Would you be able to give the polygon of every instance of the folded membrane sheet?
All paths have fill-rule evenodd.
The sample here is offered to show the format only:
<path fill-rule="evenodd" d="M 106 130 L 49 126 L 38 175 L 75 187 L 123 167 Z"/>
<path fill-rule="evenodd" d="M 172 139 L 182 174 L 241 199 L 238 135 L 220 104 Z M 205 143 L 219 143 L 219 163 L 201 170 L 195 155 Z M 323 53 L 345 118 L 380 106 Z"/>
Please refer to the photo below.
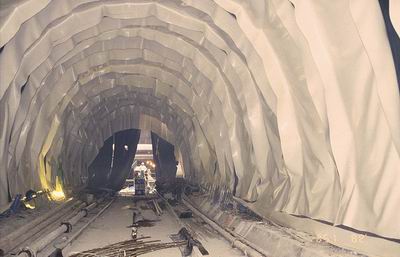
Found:
<path fill-rule="evenodd" d="M 253 209 L 267 217 L 273 212 L 304 216 L 394 239 L 400 239 L 400 223 L 396 222 L 400 204 L 400 98 L 395 66 L 379 2 L 374 0 L 303 1 L 273 0 L 134 0 L 99 1 L 91 0 L 1 0 L 0 29 L 0 206 L 7 203 L 8 197 L 31 189 L 53 188 L 60 163 L 64 172 L 64 184 L 75 188 L 83 184 L 88 165 L 93 161 L 105 140 L 115 132 L 131 128 L 148 129 L 174 144 L 181 155 L 186 178 L 198 184 L 211 184 L 234 192 L 235 196 L 247 201 Z M 388 13 L 395 32 L 400 33 L 400 6 L 396 0 L 390 0 Z"/>

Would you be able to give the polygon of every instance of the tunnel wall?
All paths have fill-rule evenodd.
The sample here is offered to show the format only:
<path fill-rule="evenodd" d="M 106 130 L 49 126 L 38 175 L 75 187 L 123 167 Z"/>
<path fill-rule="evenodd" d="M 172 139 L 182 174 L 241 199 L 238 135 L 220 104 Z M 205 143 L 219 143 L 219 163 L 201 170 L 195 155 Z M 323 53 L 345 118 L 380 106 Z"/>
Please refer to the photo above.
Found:
<path fill-rule="evenodd" d="M 400 225 L 393 225 L 400 203 L 399 185 L 400 181 L 400 107 L 398 82 L 392 52 L 379 2 L 373 0 L 305 1 L 257 0 L 251 1 L 231 0 L 138 1 L 21 0 L 2 2 L 0 21 L 0 73 L 0 204 L 6 204 L 9 192 L 12 196 L 26 189 L 53 188 L 57 159 L 62 161 L 66 186 L 79 187 L 81 177 L 107 138 L 117 131 L 132 128 L 149 128 L 176 146 L 182 154 L 187 179 L 198 184 L 210 184 L 234 193 L 262 215 L 270 217 L 277 213 L 307 217 L 391 238 L 400 238 Z M 398 35 L 400 7 L 396 1 L 389 1 L 389 14 L 393 28 Z"/>

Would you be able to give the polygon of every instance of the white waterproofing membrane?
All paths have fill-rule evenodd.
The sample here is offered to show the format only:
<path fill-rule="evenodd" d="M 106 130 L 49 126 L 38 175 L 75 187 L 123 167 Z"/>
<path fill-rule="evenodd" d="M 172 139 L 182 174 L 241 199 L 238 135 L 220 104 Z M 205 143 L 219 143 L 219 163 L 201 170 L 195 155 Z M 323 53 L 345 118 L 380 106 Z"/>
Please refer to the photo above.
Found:
<path fill-rule="evenodd" d="M 116 0 L 112 1 L 78 0 L 0 0 L 0 44 L 2 48 L 0 59 L 0 206 L 7 203 L 9 193 L 13 196 L 31 189 L 53 188 L 59 163 L 63 169 L 65 186 L 78 187 L 84 185 L 88 167 L 106 139 L 115 132 L 130 128 L 150 129 L 175 145 L 182 158 L 186 178 L 193 182 L 226 189 L 248 202 L 253 209 L 267 217 L 273 212 L 304 216 L 394 239 L 400 239 L 400 224 L 398 220 L 400 203 L 400 99 L 394 64 L 379 3 L 375 0 L 300 1 L 296 0 L 157 0 Z M 396 31 L 400 34 L 400 5 L 392 0 L 390 15 Z"/>

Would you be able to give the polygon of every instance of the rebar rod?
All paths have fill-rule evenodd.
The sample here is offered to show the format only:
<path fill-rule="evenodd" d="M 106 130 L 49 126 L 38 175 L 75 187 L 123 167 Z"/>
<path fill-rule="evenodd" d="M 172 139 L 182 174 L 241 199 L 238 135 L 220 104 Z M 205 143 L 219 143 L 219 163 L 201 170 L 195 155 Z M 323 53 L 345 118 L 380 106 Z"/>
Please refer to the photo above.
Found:
<path fill-rule="evenodd" d="M 155 243 L 160 241 L 158 240 L 143 241 L 133 240 L 129 240 L 117 243 L 100 248 L 93 249 L 71 255 L 71 257 L 101 256 L 104 257 L 113 257 L 124 256 L 131 257 L 136 256 L 147 253 L 164 249 L 177 247 L 186 245 L 188 241 L 184 241 L 161 243 Z"/>

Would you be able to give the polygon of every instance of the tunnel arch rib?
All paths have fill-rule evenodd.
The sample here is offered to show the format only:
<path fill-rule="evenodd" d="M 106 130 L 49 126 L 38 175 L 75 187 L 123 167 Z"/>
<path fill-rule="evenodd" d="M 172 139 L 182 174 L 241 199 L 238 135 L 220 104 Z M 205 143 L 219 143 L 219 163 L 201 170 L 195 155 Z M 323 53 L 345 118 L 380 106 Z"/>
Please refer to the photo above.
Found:
<path fill-rule="evenodd" d="M 71 170 L 82 174 L 107 137 L 120 129 L 150 127 L 177 145 L 184 157 L 185 169 L 196 172 L 197 183 L 213 184 L 213 168 L 216 161 L 218 170 L 215 184 L 235 193 L 238 198 L 249 202 L 249 206 L 266 217 L 276 219 L 289 226 L 298 226 L 292 218 L 279 218 L 275 215 L 300 215 L 399 240 L 400 226 L 393 226 L 400 200 L 396 185 L 400 184 L 400 133 L 400 99 L 392 55 L 379 5 L 371 0 L 342 0 L 329 3 L 275 0 L 244 1 L 240 0 L 138 0 L 132 1 L 88 0 L 19 0 L 12 4 L 0 15 L 0 164 L 0 206 L 7 202 L 8 192 L 14 195 L 32 187 L 39 189 L 40 162 L 44 155 L 61 160 L 67 173 Z M 75 187 L 80 183 L 79 178 L 68 177 Z M 396 12 L 390 11 L 393 22 L 399 20 Z M 307 228 L 309 232 L 318 233 L 315 228 Z M 369 32 L 365 23 L 375 32 Z"/>

